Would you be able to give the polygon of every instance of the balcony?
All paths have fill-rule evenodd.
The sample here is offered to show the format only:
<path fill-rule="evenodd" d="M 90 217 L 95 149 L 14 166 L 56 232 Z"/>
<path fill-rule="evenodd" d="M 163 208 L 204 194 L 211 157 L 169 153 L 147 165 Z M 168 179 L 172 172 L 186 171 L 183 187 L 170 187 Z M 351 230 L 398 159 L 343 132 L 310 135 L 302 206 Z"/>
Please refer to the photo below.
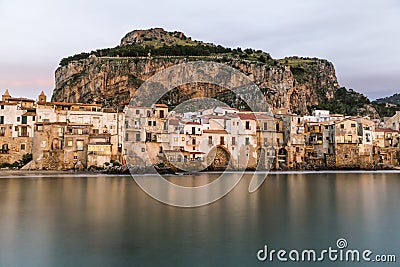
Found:
<path fill-rule="evenodd" d="M 0 149 L 0 154 L 9 154 L 9 149 Z"/>

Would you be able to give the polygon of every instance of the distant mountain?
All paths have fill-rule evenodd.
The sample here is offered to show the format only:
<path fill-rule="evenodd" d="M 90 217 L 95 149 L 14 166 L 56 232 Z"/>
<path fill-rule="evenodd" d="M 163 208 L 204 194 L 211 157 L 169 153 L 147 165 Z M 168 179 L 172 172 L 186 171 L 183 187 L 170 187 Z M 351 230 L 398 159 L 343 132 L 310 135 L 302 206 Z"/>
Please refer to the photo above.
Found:
<path fill-rule="evenodd" d="M 382 98 L 377 99 L 373 102 L 381 103 L 385 103 L 392 104 L 400 106 L 400 94 L 398 93 L 394 94 L 394 95 Z"/>
<path fill-rule="evenodd" d="M 372 104 L 376 110 L 377 110 L 380 115 L 381 118 L 385 117 L 389 117 L 393 116 L 396 112 L 396 111 L 400 109 L 400 94 L 394 94 L 394 95 L 382 98 L 379 98 L 372 102 Z"/>

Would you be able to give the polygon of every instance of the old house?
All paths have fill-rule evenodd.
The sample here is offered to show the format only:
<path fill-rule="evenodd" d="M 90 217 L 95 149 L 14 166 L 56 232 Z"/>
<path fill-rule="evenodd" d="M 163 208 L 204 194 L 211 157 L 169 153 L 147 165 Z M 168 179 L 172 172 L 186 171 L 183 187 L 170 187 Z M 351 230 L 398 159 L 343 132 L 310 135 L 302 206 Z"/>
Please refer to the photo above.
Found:
<path fill-rule="evenodd" d="M 376 147 L 379 163 L 383 164 L 394 165 L 399 165 L 400 163 L 399 155 L 400 147 L 400 132 L 396 130 L 388 128 L 376 128 L 374 134 L 374 143 Z"/>
<path fill-rule="evenodd" d="M 35 125 L 35 134 L 32 143 L 33 169 L 56 170 L 61 170 L 65 168 L 64 164 L 65 160 L 64 155 L 64 144 L 65 146 L 64 134 L 66 127 L 66 122 L 37 122 Z"/>
<path fill-rule="evenodd" d="M 12 98 L 7 89 L 2 96 L 2 100 L 0 103 L 0 163 L 13 163 L 22 159 L 23 155 L 32 153 L 31 147 L 34 130 L 34 125 L 36 118 L 35 110 L 33 106 L 34 100 L 23 98 Z"/>
<path fill-rule="evenodd" d="M 398 110 L 394 116 L 387 118 L 385 118 L 384 124 L 386 128 L 390 128 L 394 130 L 400 131 L 400 110 Z"/>
<path fill-rule="evenodd" d="M 111 133 L 99 133 L 97 134 L 90 134 L 89 137 L 87 152 L 87 167 L 93 166 L 102 167 L 106 164 L 111 162 L 112 158 L 111 159 L 112 154 Z"/>
<path fill-rule="evenodd" d="M 360 165 L 359 160 L 358 137 L 358 125 L 357 121 L 350 118 L 348 118 L 341 121 L 335 122 L 335 147 L 336 163 L 336 167 L 343 168 L 358 168 Z"/>

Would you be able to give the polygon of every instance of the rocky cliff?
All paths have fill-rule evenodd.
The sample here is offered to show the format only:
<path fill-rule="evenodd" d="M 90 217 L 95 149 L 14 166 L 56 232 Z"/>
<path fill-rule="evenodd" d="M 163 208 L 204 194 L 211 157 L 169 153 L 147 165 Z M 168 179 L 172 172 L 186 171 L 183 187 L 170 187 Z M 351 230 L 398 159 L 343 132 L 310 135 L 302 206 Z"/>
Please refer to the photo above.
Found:
<path fill-rule="evenodd" d="M 99 50 L 70 57 L 61 61 L 60 66 L 55 72 L 56 87 L 53 92 L 52 101 L 60 101 L 90 103 L 99 103 L 107 107 L 119 107 L 127 103 L 137 88 L 147 79 L 156 73 L 170 66 L 192 60 L 212 60 L 226 64 L 243 72 L 259 86 L 269 102 L 275 108 L 283 108 L 299 114 L 308 114 L 311 108 L 326 102 L 335 100 L 335 93 L 339 86 L 337 81 L 333 64 L 324 59 L 291 57 L 277 60 L 272 59 L 267 53 L 250 49 L 245 50 L 225 48 L 192 40 L 179 32 L 167 32 L 161 29 L 157 29 L 134 31 L 126 35 L 122 40 L 120 45 L 114 48 Z M 170 105 L 175 105 L 196 91 L 196 96 L 203 96 L 214 97 L 218 94 L 224 94 L 224 89 L 211 91 L 211 95 L 200 87 L 194 89 L 189 86 L 184 86 L 179 89 L 177 94 L 170 94 L 163 99 Z M 171 51 L 176 54 L 171 56 Z"/>

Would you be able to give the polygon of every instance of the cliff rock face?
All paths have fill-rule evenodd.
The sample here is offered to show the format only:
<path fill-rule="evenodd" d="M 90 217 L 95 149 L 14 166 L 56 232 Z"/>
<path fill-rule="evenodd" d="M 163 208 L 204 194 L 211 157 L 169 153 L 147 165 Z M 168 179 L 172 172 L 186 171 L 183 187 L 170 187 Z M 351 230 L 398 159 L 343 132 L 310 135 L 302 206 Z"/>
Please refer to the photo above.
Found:
<path fill-rule="evenodd" d="M 213 56 L 195 57 L 166 57 L 162 56 L 144 57 L 97 57 L 91 54 L 88 58 L 72 61 L 65 65 L 58 68 L 55 73 L 56 87 L 53 92 L 52 101 L 80 102 L 85 103 L 99 103 L 107 107 L 120 107 L 128 102 L 137 88 L 147 79 L 156 73 L 173 65 L 193 60 L 212 60 Z M 322 102 L 331 100 L 339 86 L 337 81 L 333 64 L 325 60 L 319 59 L 306 59 L 294 57 L 264 62 L 225 55 L 213 58 L 243 72 L 259 86 L 269 102 L 275 108 L 281 108 L 299 114 L 308 114 L 310 106 L 316 106 Z M 144 31 L 136 31 L 129 33 L 122 39 L 121 44 L 125 46 L 152 41 L 166 42 L 170 45 L 175 39 L 184 40 L 188 38 L 182 33 L 176 32 L 167 34 L 161 28 Z M 186 85 L 179 89 L 179 94 L 168 95 L 167 103 L 174 105 L 186 97 L 183 96 L 192 94 Z M 194 89 L 198 92 L 196 96 L 204 96 L 213 97 L 213 95 L 201 93 L 205 90 L 201 87 Z M 221 90 L 216 90 L 214 94 L 220 94 Z"/>

